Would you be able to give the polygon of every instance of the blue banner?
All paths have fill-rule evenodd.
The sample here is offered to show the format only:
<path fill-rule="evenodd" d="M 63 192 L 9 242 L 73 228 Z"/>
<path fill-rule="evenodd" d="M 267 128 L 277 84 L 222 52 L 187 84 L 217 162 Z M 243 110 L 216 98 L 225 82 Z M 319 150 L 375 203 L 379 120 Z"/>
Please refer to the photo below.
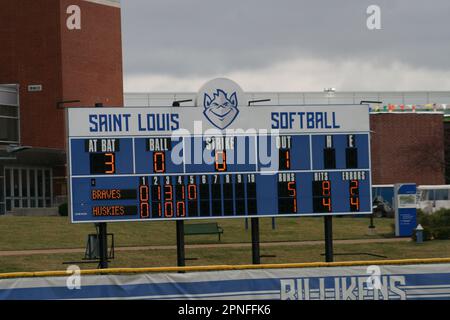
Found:
<path fill-rule="evenodd" d="M 180 273 L 147 273 L 128 275 L 83 275 L 71 274 L 66 277 L 21 278 L 0 280 L 0 300 L 13 299 L 17 300 L 28 299 L 180 299 L 189 299 L 286 300 L 398 300 L 421 299 L 450 299 L 450 264 L 359 266 L 345 267 L 266 269 Z"/>

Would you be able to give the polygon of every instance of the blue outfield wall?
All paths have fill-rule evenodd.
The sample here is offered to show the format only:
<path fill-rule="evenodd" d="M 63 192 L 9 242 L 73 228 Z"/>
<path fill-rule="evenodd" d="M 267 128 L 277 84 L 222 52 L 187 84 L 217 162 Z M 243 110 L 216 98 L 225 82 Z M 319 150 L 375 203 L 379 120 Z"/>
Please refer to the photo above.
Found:
<path fill-rule="evenodd" d="M 255 269 L 178 273 L 143 273 L 120 275 L 115 274 L 99 275 L 81 275 L 79 289 L 69 289 L 67 284 L 75 284 L 73 276 L 0 279 L 0 299 L 39 299 L 193 299 L 227 299 L 250 300 L 268 299 L 299 300 L 397 300 L 420 299 L 450 299 L 450 263 L 431 264 L 399 265 L 384 265 L 376 267 L 357 266 L 294 268 Z"/>

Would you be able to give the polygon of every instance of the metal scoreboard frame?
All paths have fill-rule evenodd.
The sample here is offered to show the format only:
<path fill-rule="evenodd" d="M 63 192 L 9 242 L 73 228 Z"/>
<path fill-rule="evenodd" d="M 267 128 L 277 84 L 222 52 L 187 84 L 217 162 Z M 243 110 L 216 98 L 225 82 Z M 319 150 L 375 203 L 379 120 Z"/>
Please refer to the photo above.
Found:
<path fill-rule="evenodd" d="M 369 106 L 364 104 L 352 105 L 312 105 L 250 106 L 244 93 L 234 82 L 226 79 L 215 79 L 200 89 L 195 107 L 107 108 L 68 108 L 66 116 L 68 143 L 69 206 L 72 223 L 179 220 L 268 217 L 349 215 L 372 214 Z"/>

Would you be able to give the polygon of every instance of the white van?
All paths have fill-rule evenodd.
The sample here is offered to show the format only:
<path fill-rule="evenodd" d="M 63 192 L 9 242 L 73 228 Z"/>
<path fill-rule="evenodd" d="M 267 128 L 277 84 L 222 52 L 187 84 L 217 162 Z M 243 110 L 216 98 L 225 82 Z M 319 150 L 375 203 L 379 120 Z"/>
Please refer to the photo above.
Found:
<path fill-rule="evenodd" d="M 450 185 L 422 185 L 417 187 L 418 199 L 418 209 L 420 209 L 424 212 L 429 214 L 434 212 L 440 209 L 445 208 L 450 209 Z"/>

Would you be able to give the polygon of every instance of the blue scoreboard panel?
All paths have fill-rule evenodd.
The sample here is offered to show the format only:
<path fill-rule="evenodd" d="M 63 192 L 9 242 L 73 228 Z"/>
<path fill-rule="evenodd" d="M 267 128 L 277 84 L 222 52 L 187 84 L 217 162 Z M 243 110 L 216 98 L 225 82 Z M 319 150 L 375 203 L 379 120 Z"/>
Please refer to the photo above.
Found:
<path fill-rule="evenodd" d="M 76 108 L 68 109 L 68 149 L 70 181 L 70 205 L 72 222 L 150 221 L 159 220 L 288 216 L 363 214 L 371 213 L 371 187 L 369 117 L 367 105 L 299 106 L 241 107 L 236 117 L 224 129 L 220 122 L 210 120 L 206 112 L 199 107 L 173 108 Z"/>

